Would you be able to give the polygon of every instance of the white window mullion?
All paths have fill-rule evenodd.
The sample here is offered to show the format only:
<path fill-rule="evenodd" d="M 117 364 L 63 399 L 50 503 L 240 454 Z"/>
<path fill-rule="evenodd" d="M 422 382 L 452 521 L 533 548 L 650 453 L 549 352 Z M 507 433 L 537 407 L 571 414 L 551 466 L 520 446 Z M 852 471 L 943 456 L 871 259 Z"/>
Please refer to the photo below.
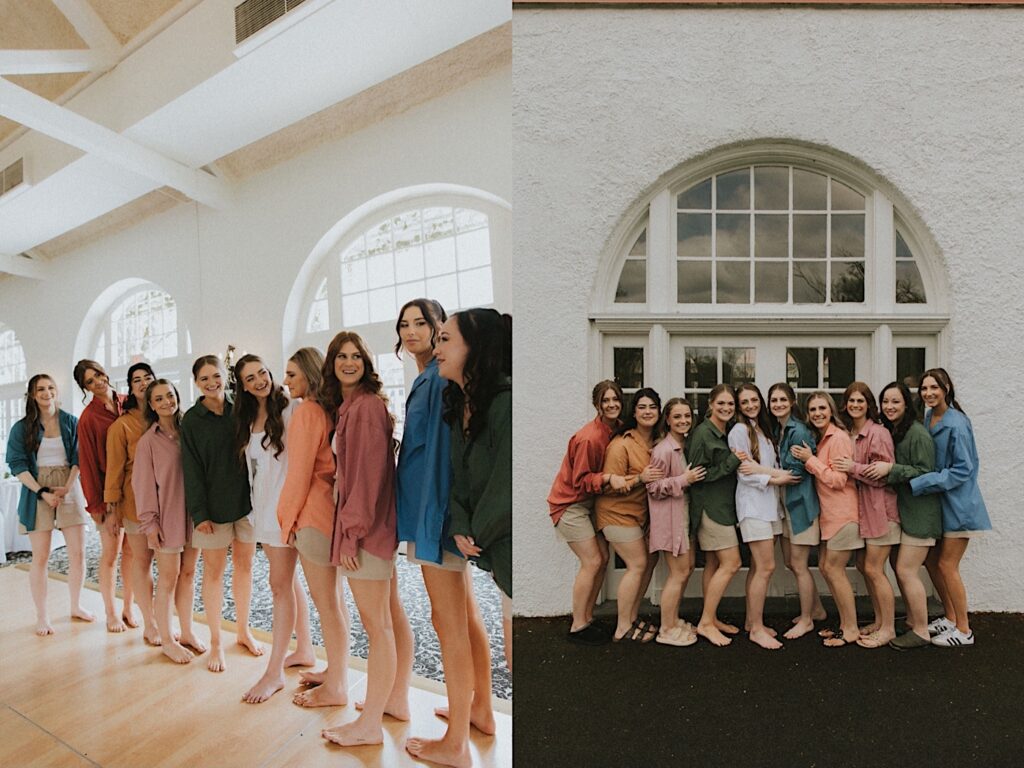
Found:
<path fill-rule="evenodd" d="M 676 285 L 676 277 L 671 273 L 676 272 L 674 251 L 672 244 L 674 211 L 673 197 L 667 188 L 652 199 L 649 207 L 647 241 L 647 260 L 646 273 L 648 306 L 652 312 L 667 313 L 675 307 L 675 297 L 672 293 Z"/>
<path fill-rule="evenodd" d="M 866 277 L 866 300 L 869 306 L 874 306 L 878 312 L 889 313 L 895 311 L 895 283 L 896 279 L 895 258 L 895 232 L 893 203 L 883 194 L 877 190 L 871 197 L 871 230 L 870 251 L 865 265 L 869 271 Z"/>

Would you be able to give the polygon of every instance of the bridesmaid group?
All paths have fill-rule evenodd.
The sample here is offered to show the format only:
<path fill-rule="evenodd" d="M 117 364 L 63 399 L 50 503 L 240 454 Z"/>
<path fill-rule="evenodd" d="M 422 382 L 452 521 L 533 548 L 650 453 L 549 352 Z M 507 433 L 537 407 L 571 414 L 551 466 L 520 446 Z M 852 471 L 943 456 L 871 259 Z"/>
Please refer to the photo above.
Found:
<path fill-rule="evenodd" d="M 837 608 L 838 622 L 817 632 L 826 647 L 894 648 L 959 647 L 974 644 L 960 564 L 970 540 L 992 527 L 978 485 L 979 462 L 971 423 L 958 402 L 949 373 L 939 367 L 923 373 L 917 394 L 925 409 L 919 418 L 911 390 L 902 382 L 887 383 L 877 399 L 866 382 L 851 383 L 838 405 L 827 391 L 809 393 L 805 421 L 792 388 L 784 382 L 769 387 L 767 401 L 755 384 L 718 385 L 709 393 L 707 413 L 698 425 L 689 400 L 674 397 L 663 405 L 656 390 L 641 387 L 627 400 L 616 381 L 601 381 L 592 391 L 596 417 L 573 435 L 548 498 L 552 524 L 580 561 L 572 592 L 571 642 L 592 646 L 609 641 L 689 646 L 702 637 L 716 646 L 728 646 L 741 629 L 718 618 L 718 604 L 741 565 L 740 540 L 750 549 L 744 630 L 756 645 L 772 650 L 809 633 L 827 616 L 808 564 L 812 549 L 818 549 L 818 566 Z M 797 584 L 801 611 L 781 637 L 763 621 L 765 600 L 776 563 L 775 540 Z M 612 627 L 594 620 L 593 611 L 603 585 L 611 547 L 625 565 L 616 593 L 617 617 Z M 680 600 L 693 570 L 698 546 L 706 558 L 702 579 L 703 607 L 695 625 L 680 617 Z M 638 614 L 659 557 L 667 564 L 658 625 Z M 852 554 L 873 605 L 871 622 L 860 626 L 847 569 Z M 896 634 L 894 590 L 884 567 L 890 563 L 906 607 L 906 630 Z M 943 604 L 944 614 L 929 622 L 922 564 Z"/>
<path fill-rule="evenodd" d="M 142 639 L 178 665 L 206 653 L 208 670 L 219 673 L 226 667 L 221 615 L 228 551 L 232 562 L 231 588 L 237 613 L 236 642 L 255 657 L 265 653 L 249 628 L 253 558 L 258 544 L 267 556 L 273 604 L 273 642 L 264 673 L 241 698 L 256 705 L 285 687 L 284 668 L 315 665 L 309 605 L 295 566 L 300 562 L 322 629 L 328 667 L 302 674 L 306 688 L 292 699 L 305 708 L 348 704 L 349 616 L 341 595 L 347 581 L 369 640 L 366 696 L 357 719 L 323 731 L 323 737 L 347 747 L 382 743 L 384 715 L 407 721 L 414 638 L 400 598 L 394 561 L 399 542 L 406 542 L 408 560 L 420 565 L 439 640 L 449 704 L 437 712 L 448 724 L 442 739 L 409 738 L 405 748 L 417 758 L 446 765 L 469 766 L 469 727 L 493 735 L 490 644 L 474 593 L 469 561 L 491 573 L 502 594 L 506 660 L 511 669 L 511 318 L 491 309 L 468 309 L 449 316 L 437 301 L 423 298 L 406 302 L 397 318 L 395 353 L 413 358 L 419 372 L 409 391 L 403 439 L 400 446 L 374 357 L 358 334 L 342 330 L 325 349 L 301 348 L 288 361 L 282 388 L 260 357 L 246 354 L 234 364 L 235 396 L 227 394 L 228 373 L 218 356 L 200 356 L 191 368 L 199 399 L 184 412 L 177 386 L 140 361 L 128 370 L 126 396 L 117 394 L 101 364 L 79 360 L 72 375 L 88 400 L 80 420 L 60 409 L 56 382 L 45 373 L 31 377 L 26 396 L 26 416 L 14 425 L 7 445 L 7 462 L 22 484 L 18 519 L 34 550 L 30 576 L 38 636 L 53 634 L 46 598 L 51 531 L 61 529 L 68 544 L 71 618 L 89 623 L 97 618 L 79 604 L 84 577 L 84 526 L 91 521 L 101 533 L 100 586 L 110 633 L 143 624 Z M 209 646 L 196 634 L 192 618 L 195 569 L 201 552 L 203 564 L 202 593 L 209 633 Z M 117 555 L 122 554 L 123 601 L 119 612 L 115 600 Z"/>

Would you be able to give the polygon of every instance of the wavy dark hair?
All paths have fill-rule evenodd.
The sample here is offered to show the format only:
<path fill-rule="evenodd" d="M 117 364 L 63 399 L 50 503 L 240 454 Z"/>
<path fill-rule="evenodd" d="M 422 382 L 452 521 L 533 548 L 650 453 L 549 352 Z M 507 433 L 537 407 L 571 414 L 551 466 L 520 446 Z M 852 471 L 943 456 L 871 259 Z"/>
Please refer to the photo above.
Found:
<path fill-rule="evenodd" d="M 760 463 L 761 459 L 757 434 L 758 428 L 777 450 L 778 444 L 774 432 L 773 425 L 770 419 L 764 397 L 756 385 L 748 382 L 741 385 L 735 389 L 736 405 L 736 421 L 743 424 L 746 428 L 751 449 L 751 457 L 755 463 Z M 761 405 L 756 419 L 752 420 L 745 416 L 739 408 L 739 396 L 744 391 L 750 391 L 755 392 Z"/>
<path fill-rule="evenodd" d="M 499 392 L 509 387 L 508 379 L 512 376 L 512 318 L 493 309 L 473 308 L 454 313 L 448 320 L 454 320 L 467 348 L 462 375 L 464 388 L 451 380 L 443 392 L 443 418 L 446 423 L 462 425 L 463 412 L 468 401 L 469 424 L 463 431 L 472 439 L 479 435 L 486 425 L 487 411 L 492 401 Z"/>
<path fill-rule="evenodd" d="M 35 388 L 40 380 L 48 380 L 56 386 L 56 381 L 49 375 L 44 373 L 34 375 L 27 384 L 25 414 L 25 426 L 24 445 L 27 453 L 34 455 L 40 446 L 40 433 L 42 425 L 42 414 L 34 397 Z"/>
<path fill-rule="evenodd" d="M 657 439 L 662 439 L 670 434 L 670 428 L 668 422 L 673 408 L 678 405 L 684 405 L 689 409 L 691 417 L 691 424 L 690 431 L 692 431 L 695 425 L 695 412 L 692 404 L 688 399 L 681 397 L 672 397 L 663 405 L 661 416 L 655 428 L 655 435 Z"/>
<path fill-rule="evenodd" d="M 947 406 L 952 407 L 963 413 L 965 412 L 955 397 L 955 390 L 951 378 L 948 373 L 944 368 L 935 368 L 925 371 L 921 376 L 919 382 L 923 382 L 926 377 L 930 377 L 934 379 L 944 394 L 944 398 Z M 919 386 L 919 395 L 920 393 L 920 384 Z"/>
<path fill-rule="evenodd" d="M 283 412 L 288 405 L 289 401 L 281 386 L 274 382 L 272 373 L 259 356 L 251 354 L 245 354 L 234 365 L 234 376 L 239 388 L 235 396 L 233 413 L 235 428 L 235 445 L 237 457 L 243 466 L 245 465 L 245 452 L 252 433 L 252 428 L 259 411 L 259 402 L 257 397 L 246 391 L 242 375 L 244 367 L 254 362 L 266 369 L 271 382 L 271 390 L 266 399 L 266 419 L 264 435 L 260 442 L 262 448 L 274 447 L 274 458 L 279 458 L 285 447 L 283 440 L 285 428 L 283 417 Z"/>
<path fill-rule="evenodd" d="M 332 427 L 336 423 L 339 409 L 343 401 L 341 385 L 335 373 L 335 361 L 342 347 L 351 341 L 361 356 L 365 371 L 358 384 L 365 392 L 375 395 L 388 404 L 389 400 L 383 389 L 383 384 L 375 369 L 372 354 L 358 334 L 347 331 L 341 331 L 333 338 L 328 346 L 321 371 L 322 384 L 317 395 L 317 401 L 329 416 Z"/>
<path fill-rule="evenodd" d="M 850 396 L 854 393 L 858 393 L 862 395 L 867 402 L 866 420 L 877 423 L 879 414 L 878 407 L 875 397 L 871 389 L 865 382 L 859 381 L 853 381 L 846 389 L 843 394 L 839 417 L 848 431 L 852 431 L 853 420 L 847 412 L 847 402 Z"/>
<path fill-rule="evenodd" d="M 132 379 L 135 372 L 141 370 L 146 371 L 149 375 L 155 379 L 156 375 L 152 368 L 148 363 L 142 362 L 138 362 L 129 367 L 126 375 L 129 392 L 123 406 L 123 412 L 137 408 L 143 409 L 140 405 L 132 389 Z"/>
<path fill-rule="evenodd" d="M 804 416 L 795 392 L 791 385 L 785 382 L 779 382 L 772 385 L 768 391 L 768 401 L 770 402 L 772 395 L 776 390 L 780 390 L 785 394 L 791 405 L 791 410 L 790 419 L 796 419 L 797 421 L 804 422 Z M 781 425 L 778 419 L 771 411 L 769 406 L 768 413 L 768 418 L 775 438 L 776 446 L 781 438 Z"/>
<path fill-rule="evenodd" d="M 892 434 L 894 444 L 901 442 L 918 416 L 909 387 L 905 383 L 894 381 L 886 385 L 882 390 L 879 397 L 879 404 L 883 401 L 888 390 L 895 389 L 899 391 L 905 403 L 905 413 L 898 422 L 894 423 L 889 420 L 883 411 L 880 411 L 880 421 Z"/>
<path fill-rule="evenodd" d="M 635 391 L 630 401 L 628 410 L 624 415 L 620 427 L 613 432 L 612 437 L 619 436 L 632 429 L 636 429 L 637 425 L 635 412 L 640 399 L 645 397 L 653 400 L 660 414 L 662 408 L 661 397 L 653 388 L 645 387 Z"/>
<path fill-rule="evenodd" d="M 401 307 L 396 322 L 395 329 L 398 339 L 394 348 L 396 356 L 400 357 L 403 346 L 401 335 L 401 324 L 405 311 L 411 307 L 415 307 L 419 309 L 423 317 L 431 325 L 431 336 L 430 340 L 431 348 L 434 348 L 441 324 L 447 320 L 448 316 L 443 307 L 438 301 L 427 298 L 416 298 L 407 302 Z"/>
<path fill-rule="evenodd" d="M 88 391 L 85 386 L 85 378 L 86 374 L 89 370 L 93 370 L 100 374 L 107 377 L 109 383 L 109 376 L 101 364 L 93 360 L 87 359 L 81 359 L 75 365 L 73 371 L 73 377 L 83 394 L 82 399 L 82 403 L 86 402 Z M 115 409 L 120 414 L 120 408 L 116 391 L 113 397 Z"/>
<path fill-rule="evenodd" d="M 159 421 L 159 416 L 153 408 L 151 404 L 152 395 L 156 387 L 160 385 L 167 385 L 174 391 L 176 400 L 178 405 L 174 415 L 175 428 L 179 426 L 182 418 L 181 399 L 175 384 L 171 381 L 165 378 L 158 378 L 149 384 L 144 395 L 145 404 L 144 413 L 147 423 L 151 425 Z"/>

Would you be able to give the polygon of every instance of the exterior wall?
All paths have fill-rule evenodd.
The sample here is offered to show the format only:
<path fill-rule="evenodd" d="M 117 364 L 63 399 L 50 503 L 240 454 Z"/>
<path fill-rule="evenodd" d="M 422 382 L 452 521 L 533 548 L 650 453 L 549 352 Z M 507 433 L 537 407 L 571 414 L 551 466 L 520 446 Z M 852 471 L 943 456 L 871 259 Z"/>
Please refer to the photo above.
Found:
<path fill-rule="evenodd" d="M 1024 9 L 655 9 L 521 9 L 514 13 L 513 118 L 516 180 L 514 193 L 516 338 L 515 607 L 521 616 L 568 613 L 575 559 L 550 528 L 545 498 L 570 435 L 594 414 L 589 402 L 596 339 L 587 322 L 593 293 L 619 227 L 674 168 L 726 145 L 765 140 L 805 141 L 854 159 L 887 181 L 894 194 L 929 231 L 952 290 L 945 364 L 956 381 L 958 397 L 974 423 L 982 465 L 981 484 L 996 531 L 970 545 L 962 569 L 973 610 L 1022 611 L 1024 520 L 1016 511 L 1016 480 L 1024 471 L 1021 453 L 1003 447 L 1019 443 L 1024 417 L 1008 403 L 1007 388 L 1024 373 L 1024 316 L 1015 311 L 1024 295 L 1024 272 L 1019 255 L 1024 163 L 1024 80 L 1014 53 L 1024 46 Z"/>
<path fill-rule="evenodd" d="M 233 205 L 220 211 L 188 203 L 147 219 L 129 229 L 94 242 L 53 262 L 58 277 L 44 282 L 10 277 L 0 281 L 0 320 L 15 331 L 25 350 L 29 374 L 46 370 L 56 377 L 67 410 L 80 395 L 71 378 L 76 339 L 95 300 L 112 284 L 127 277 L 149 280 L 170 293 L 178 303 L 180 320 L 189 326 L 194 354 L 222 353 L 230 342 L 239 349 L 261 354 L 281 380 L 285 356 L 294 350 L 282 350 L 282 324 L 289 293 L 304 262 L 323 235 L 349 212 L 385 192 L 419 184 L 452 183 L 483 190 L 508 201 L 511 196 L 510 128 L 509 124 L 510 72 L 505 70 L 333 143 L 323 145 L 239 183 Z"/>

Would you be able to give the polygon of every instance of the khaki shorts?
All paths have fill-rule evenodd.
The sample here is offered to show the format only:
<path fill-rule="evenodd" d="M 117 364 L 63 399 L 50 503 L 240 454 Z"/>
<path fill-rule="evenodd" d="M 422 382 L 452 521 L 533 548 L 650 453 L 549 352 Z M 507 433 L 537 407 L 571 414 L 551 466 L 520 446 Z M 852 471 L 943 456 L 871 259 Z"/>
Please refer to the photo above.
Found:
<path fill-rule="evenodd" d="M 65 502 L 58 505 L 56 510 L 37 496 L 36 518 L 35 527 L 32 532 L 42 532 L 62 529 L 85 524 L 90 521 L 90 516 L 70 495 L 65 497 Z M 38 478 L 39 485 L 57 488 L 65 485 L 70 472 L 70 467 L 40 467 Z M 18 529 L 19 535 L 26 535 L 30 532 L 19 521 Z"/>
<path fill-rule="evenodd" d="M 834 551 L 846 551 L 862 549 L 864 546 L 864 540 L 860 537 L 859 530 L 859 524 L 855 522 L 851 522 L 842 526 L 836 534 L 826 541 L 827 549 Z"/>
<path fill-rule="evenodd" d="M 791 545 L 816 546 L 820 544 L 820 526 L 817 517 L 813 520 L 810 526 L 799 534 L 793 534 L 791 517 L 788 515 L 784 518 L 783 525 L 783 531 L 782 535 L 789 540 Z"/>
<path fill-rule="evenodd" d="M 411 541 L 407 543 L 407 561 L 411 563 L 418 564 L 424 567 L 431 567 L 454 572 L 465 572 L 468 561 L 459 555 L 456 555 L 442 548 L 442 563 L 439 564 L 432 561 L 417 559 L 415 552 L 415 543 Z"/>
<path fill-rule="evenodd" d="M 302 557 L 317 565 L 327 567 L 332 565 L 330 557 L 331 553 L 331 539 L 314 527 L 305 527 L 296 530 L 294 544 L 296 549 Z"/>
<path fill-rule="evenodd" d="M 338 573 L 351 579 L 374 580 L 381 580 L 386 581 L 391 579 L 394 568 L 394 555 L 389 559 L 382 559 L 359 548 L 357 556 L 357 570 L 351 571 L 338 567 Z"/>
<path fill-rule="evenodd" d="M 596 536 L 593 518 L 593 510 L 594 502 L 592 498 L 571 505 L 564 511 L 555 529 L 564 541 L 573 542 L 585 540 Z"/>
<path fill-rule="evenodd" d="M 706 512 L 703 511 L 697 535 L 698 541 L 702 551 L 717 551 L 739 546 L 739 541 L 735 526 L 722 525 L 710 519 Z"/>
<path fill-rule="evenodd" d="M 915 537 L 901 530 L 900 544 L 905 545 L 925 547 L 933 547 L 936 543 L 936 538 L 921 538 Z"/>
<path fill-rule="evenodd" d="M 223 549 L 228 547 L 233 540 L 245 543 L 255 543 L 254 529 L 248 517 L 244 517 L 236 521 L 229 523 L 213 523 L 215 531 L 211 534 L 204 534 L 193 528 L 192 539 L 192 546 L 199 549 Z"/>
<path fill-rule="evenodd" d="M 126 534 L 137 535 L 143 535 L 140 529 L 140 523 L 131 521 L 125 517 L 122 521 L 122 526 Z"/>
<path fill-rule="evenodd" d="M 601 531 L 607 541 L 613 543 L 627 543 L 642 539 L 644 535 L 643 530 L 640 526 L 609 525 L 604 527 Z"/>
<path fill-rule="evenodd" d="M 901 529 L 899 523 L 891 521 L 888 524 L 888 531 L 881 536 L 865 539 L 865 544 L 869 544 L 875 546 L 889 546 L 896 545 L 901 543 Z"/>
<path fill-rule="evenodd" d="M 739 527 L 742 538 L 745 543 L 772 539 L 776 536 L 781 535 L 783 528 L 781 521 L 765 521 L 757 519 L 749 518 L 739 522 Z"/>
<path fill-rule="evenodd" d="M 943 533 L 943 538 L 975 538 L 985 533 L 985 531 L 975 530 L 968 531 L 947 531 Z"/>

